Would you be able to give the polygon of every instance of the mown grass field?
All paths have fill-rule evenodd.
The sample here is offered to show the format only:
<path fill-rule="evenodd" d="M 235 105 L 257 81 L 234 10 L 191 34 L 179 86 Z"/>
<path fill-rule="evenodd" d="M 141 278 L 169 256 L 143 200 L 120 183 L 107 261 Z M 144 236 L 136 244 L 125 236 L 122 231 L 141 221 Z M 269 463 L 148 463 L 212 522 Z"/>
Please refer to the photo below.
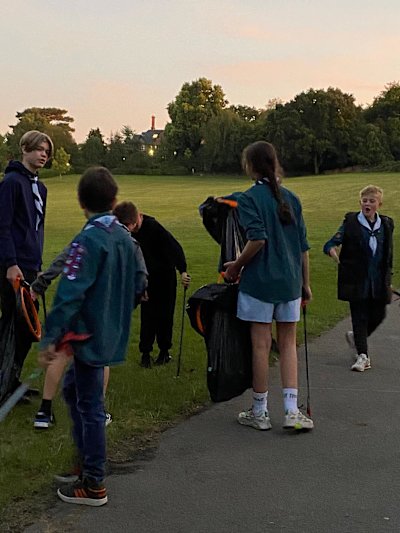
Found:
<path fill-rule="evenodd" d="M 133 326 L 126 364 L 112 369 L 106 405 L 114 418 L 113 424 L 107 429 L 110 458 L 116 462 L 129 459 L 148 437 L 179 418 L 193 412 L 208 401 L 205 378 L 206 356 L 203 341 L 191 328 L 186 319 L 181 374 L 180 379 L 175 379 L 176 358 L 166 367 L 146 370 L 139 367 L 138 338 L 138 310 L 133 315 Z M 302 201 L 311 249 L 311 280 L 314 298 L 308 309 L 308 326 L 310 335 L 317 335 L 329 328 L 347 313 L 347 305 L 336 300 L 336 265 L 322 254 L 322 245 L 335 231 L 341 222 L 345 212 L 358 209 L 358 190 L 370 183 L 380 185 L 385 192 L 383 212 L 400 221 L 400 174 L 349 174 L 317 177 L 290 178 L 284 184 L 299 195 Z M 192 280 L 189 294 L 204 284 L 217 280 L 218 247 L 204 229 L 198 213 L 198 206 L 208 195 L 221 195 L 245 189 L 251 184 L 245 177 L 206 177 L 200 176 L 178 177 L 118 176 L 119 200 L 133 200 L 143 212 L 153 215 L 175 235 L 184 247 Z M 46 432 L 33 431 L 32 421 L 39 404 L 39 399 L 29 406 L 18 406 L 0 426 L 0 521 L 8 519 L 17 508 L 20 518 L 35 493 L 51 494 L 52 476 L 70 465 L 72 450 L 67 416 L 62 402 L 59 397 L 55 403 L 56 427 Z M 80 229 L 85 221 L 76 199 L 77 176 L 47 179 L 48 199 L 44 261 L 45 268 Z M 183 292 L 179 289 L 177 300 L 173 355 L 178 352 Z M 29 355 L 23 374 L 28 375 L 36 365 L 36 348 Z M 399 246 L 395 247 L 395 286 L 399 286 Z M 54 293 L 53 286 L 46 297 L 49 304 Z M 323 353 L 312 353 L 311 357 L 325 357 Z M 303 341 L 299 330 L 299 343 Z"/>

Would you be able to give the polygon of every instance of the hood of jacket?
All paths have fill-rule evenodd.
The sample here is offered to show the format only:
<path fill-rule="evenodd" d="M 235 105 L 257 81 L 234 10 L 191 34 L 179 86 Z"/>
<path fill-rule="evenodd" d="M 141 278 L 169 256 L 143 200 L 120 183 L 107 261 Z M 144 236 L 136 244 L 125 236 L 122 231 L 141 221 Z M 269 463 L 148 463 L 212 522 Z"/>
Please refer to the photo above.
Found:
<path fill-rule="evenodd" d="M 19 161 L 13 160 L 11 161 L 10 161 L 5 170 L 5 174 L 11 173 L 12 172 L 16 172 L 20 174 L 24 175 L 29 178 L 37 176 L 37 174 L 30 171 Z"/>

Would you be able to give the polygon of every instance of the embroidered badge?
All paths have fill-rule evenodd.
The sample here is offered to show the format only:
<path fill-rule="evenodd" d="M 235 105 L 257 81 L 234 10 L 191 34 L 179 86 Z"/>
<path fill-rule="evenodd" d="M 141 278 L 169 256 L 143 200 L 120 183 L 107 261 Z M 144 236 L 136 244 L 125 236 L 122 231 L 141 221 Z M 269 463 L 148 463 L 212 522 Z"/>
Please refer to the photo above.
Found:
<path fill-rule="evenodd" d="M 68 257 L 65 264 L 63 271 L 66 276 L 68 280 L 75 280 L 79 271 L 81 267 L 81 263 L 83 254 L 84 253 L 84 249 L 80 243 L 73 242 L 69 251 Z"/>

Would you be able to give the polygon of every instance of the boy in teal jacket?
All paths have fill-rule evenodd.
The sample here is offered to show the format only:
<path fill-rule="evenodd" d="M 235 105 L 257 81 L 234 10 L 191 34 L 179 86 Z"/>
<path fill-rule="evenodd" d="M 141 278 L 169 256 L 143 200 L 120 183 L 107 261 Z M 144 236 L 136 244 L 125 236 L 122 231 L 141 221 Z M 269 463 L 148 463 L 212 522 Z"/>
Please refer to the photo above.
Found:
<path fill-rule="evenodd" d="M 96 506 L 107 504 L 107 494 L 104 484 L 106 456 L 103 383 L 104 367 L 121 363 L 124 359 L 129 336 L 131 317 L 135 304 L 136 289 L 135 285 L 136 263 L 134 246 L 129 234 L 117 221 L 116 217 L 110 213 L 116 203 L 117 185 L 109 171 L 101 167 L 93 167 L 84 173 L 78 185 L 78 196 L 80 204 L 88 221 L 78 235 L 73 239 L 64 270 L 58 286 L 52 309 L 46 323 L 46 333 L 41 345 L 40 362 L 45 366 L 57 355 L 64 336 L 72 334 L 86 337 L 85 341 L 73 346 L 73 362 L 65 376 L 63 394 L 71 415 L 73 439 L 82 462 L 82 474 L 74 484 L 59 488 L 57 494 L 64 502 Z"/>

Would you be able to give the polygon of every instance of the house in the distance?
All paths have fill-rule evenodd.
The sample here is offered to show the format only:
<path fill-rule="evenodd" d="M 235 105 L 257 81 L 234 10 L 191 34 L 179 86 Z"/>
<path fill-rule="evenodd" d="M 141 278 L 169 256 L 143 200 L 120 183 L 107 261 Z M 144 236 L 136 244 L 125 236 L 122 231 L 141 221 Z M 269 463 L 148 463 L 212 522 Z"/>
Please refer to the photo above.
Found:
<path fill-rule="evenodd" d="M 164 134 L 164 130 L 158 129 L 155 128 L 155 117 L 153 114 L 151 117 L 151 129 L 141 133 L 139 136 L 140 148 L 141 150 L 146 152 L 149 156 L 153 156 L 158 148 L 161 142 L 163 134 Z"/>

